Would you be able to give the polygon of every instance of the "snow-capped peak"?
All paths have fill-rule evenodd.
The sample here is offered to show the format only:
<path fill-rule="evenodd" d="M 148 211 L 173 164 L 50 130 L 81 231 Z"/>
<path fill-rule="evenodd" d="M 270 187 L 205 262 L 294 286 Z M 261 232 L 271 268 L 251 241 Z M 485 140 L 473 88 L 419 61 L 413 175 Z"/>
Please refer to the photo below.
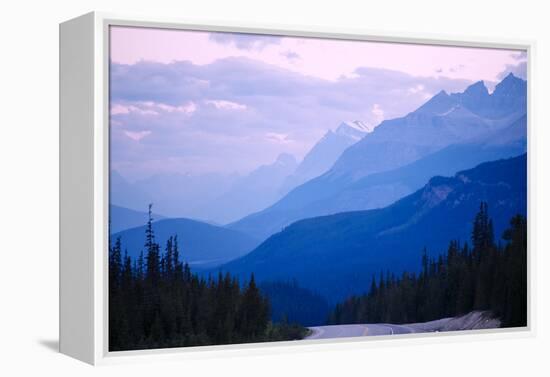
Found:
<path fill-rule="evenodd" d="M 354 121 L 347 121 L 343 122 L 340 126 L 341 127 L 344 125 L 365 133 L 369 133 L 373 131 L 374 127 L 362 121 L 356 120 Z"/>
<path fill-rule="evenodd" d="M 366 123 L 361 121 L 356 120 L 354 121 L 348 121 L 342 122 L 336 130 L 335 133 L 340 135 L 349 137 L 353 139 L 358 140 L 374 130 L 374 127 Z"/>

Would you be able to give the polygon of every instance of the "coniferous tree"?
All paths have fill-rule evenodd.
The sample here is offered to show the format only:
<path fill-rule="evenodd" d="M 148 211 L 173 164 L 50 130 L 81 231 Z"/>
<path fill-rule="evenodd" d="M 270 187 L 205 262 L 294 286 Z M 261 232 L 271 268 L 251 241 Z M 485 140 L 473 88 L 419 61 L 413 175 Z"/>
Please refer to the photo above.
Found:
<path fill-rule="evenodd" d="M 422 250 L 420 263 L 421 267 L 419 276 L 405 272 L 399 279 L 381 273 L 378 287 L 373 280 L 367 294 L 360 296 L 353 296 L 336 305 L 328 320 L 329 324 L 390 322 L 398 323 L 423 322 L 446 317 L 462 315 L 475 310 L 488 310 L 501 320 L 501 326 L 525 326 L 527 322 L 527 230 L 525 217 L 518 215 L 512 218 L 509 229 L 503 234 L 503 240 L 507 242 L 504 246 L 500 243 L 495 245 L 493 223 L 489 215 L 487 203 L 481 203 L 479 211 L 475 216 L 471 235 L 472 247 L 465 243 L 461 246 L 458 241 L 451 241 L 446 253 L 434 258 L 429 257 L 426 249 Z"/>
<path fill-rule="evenodd" d="M 306 331 L 302 326 L 287 323 L 275 324 L 269 322 L 269 303 L 257 287 L 253 276 L 247 286 L 242 288 L 237 279 L 227 274 L 206 280 L 192 273 L 190 266 L 182 261 L 177 236 L 170 237 L 162 253 L 155 239 L 151 207 L 149 207 L 149 217 L 145 232 L 145 257 L 143 250 L 134 262 L 127 253 L 121 254 L 122 245 L 120 239 L 114 240 L 109 252 L 109 277 L 111 282 L 109 296 L 109 346 L 111 351 L 163 347 L 172 347 L 277 340 L 299 339 L 305 337 Z"/>
<path fill-rule="evenodd" d="M 504 298 L 506 305 L 502 305 L 500 309 L 503 319 L 506 325 L 512 327 L 527 326 L 527 223 L 525 217 L 517 215 L 510 222 L 511 227 L 504 233 L 503 238 L 509 242 L 505 249 L 505 255 L 506 263 L 503 269 L 504 278 L 506 283 Z"/>
<path fill-rule="evenodd" d="M 123 267 L 122 265 L 121 242 L 120 237 L 116 238 L 114 246 L 110 249 L 109 262 L 109 285 L 113 291 L 117 290 L 120 284 Z"/>

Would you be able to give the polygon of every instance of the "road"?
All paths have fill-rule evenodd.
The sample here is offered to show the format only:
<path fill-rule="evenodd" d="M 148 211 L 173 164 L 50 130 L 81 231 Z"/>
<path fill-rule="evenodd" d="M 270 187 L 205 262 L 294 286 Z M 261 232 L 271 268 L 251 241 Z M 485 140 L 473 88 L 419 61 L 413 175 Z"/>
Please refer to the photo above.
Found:
<path fill-rule="evenodd" d="M 387 335 L 416 333 L 431 332 L 468 330 L 477 329 L 491 329 L 500 327 L 500 320 L 494 318 L 490 312 L 478 311 L 474 311 L 462 316 L 445 318 L 432 321 L 420 323 L 413 323 L 401 325 L 379 323 L 377 324 L 350 324 L 312 327 L 308 328 L 313 332 L 305 339 L 322 339 Z"/>
<path fill-rule="evenodd" d="M 383 324 L 353 324 L 351 325 L 336 325 L 312 327 L 308 328 L 313 332 L 305 339 L 319 339 L 342 338 L 351 337 L 388 335 L 401 334 L 405 334 L 417 332 L 417 330 L 405 325 Z"/>

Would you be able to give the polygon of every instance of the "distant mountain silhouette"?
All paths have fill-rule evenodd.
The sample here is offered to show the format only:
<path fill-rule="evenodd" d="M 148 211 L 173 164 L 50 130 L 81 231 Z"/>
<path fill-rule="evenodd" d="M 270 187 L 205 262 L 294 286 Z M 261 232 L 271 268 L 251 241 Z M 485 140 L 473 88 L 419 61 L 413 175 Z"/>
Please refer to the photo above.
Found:
<path fill-rule="evenodd" d="M 201 219 L 201 221 L 221 223 L 215 211 L 211 212 L 206 209 L 209 204 L 229 190 L 242 177 L 237 174 L 224 174 L 214 173 L 192 174 L 169 173 L 165 172 L 136 181 L 133 185 L 131 189 L 147 193 L 149 197 L 149 202 L 140 204 L 138 208 L 144 208 L 150 203 L 154 203 L 154 208 L 159 212 L 167 216 L 176 218 L 181 217 L 197 219 Z"/>
<path fill-rule="evenodd" d="M 367 287 L 373 275 L 377 275 L 382 271 L 398 272 L 418 269 L 422 250 L 425 246 L 432 255 L 445 251 L 450 240 L 469 241 L 473 217 L 478 210 L 481 201 L 488 202 L 490 215 L 494 221 L 495 233 L 498 238 L 507 225 L 510 218 L 517 213 L 526 214 L 527 198 L 527 158 L 525 154 L 517 157 L 484 163 L 472 169 L 459 172 L 453 177 L 433 177 L 423 188 L 385 208 L 365 211 L 348 212 L 298 221 L 266 240 L 252 252 L 219 268 L 245 278 L 253 271 L 258 281 L 296 279 L 300 286 L 320 293 L 332 301 L 341 299 L 352 293 L 359 293 Z"/>
<path fill-rule="evenodd" d="M 366 135 L 374 130 L 372 126 L 360 121 L 355 121 L 351 122 L 342 122 L 335 131 L 329 130 L 312 148 L 306 155 L 293 174 L 287 177 L 283 183 L 280 189 L 281 194 L 285 194 L 297 186 L 324 173 L 331 168 L 334 163 L 347 148 L 360 140 Z"/>
<path fill-rule="evenodd" d="M 169 237 L 177 235 L 178 239 L 180 256 L 185 261 L 197 268 L 202 268 L 215 266 L 241 256 L 252 250 L 258 245 L 258 241 L 242 233 L 217 226 L 189 219 L 179 218 L 159 220 L 152 224 L 157 242 L 164 248 Z M 119 236 L 122 244 L 122 250 L 126 250 L 135 261 L 144 249 L 145 239 L 145 225 L 115 233 L 110 237 L 112 244 Z"/>
<path fill-rule="evenodd" d="M 115 205 L 129 209 L 138 211 L 144 208 L 147 208 L 147 205 L 152 202 L 152 197 L 145 191 L 133 184 L 129 182 L 114 169 L 110 169 L 109 190 L 110 192 L 109 201 L 111 205 Z"/>
<path fill-rule="evenodd" d="M 147 223 L 148 218 L 148 214 L 146 212 L 142 212 L 111 204 L 109 210 L 109 230 L 110 234 L 116 233 L 124 230 L 132 228 L 141 226 Z M 164 216 L 153 214 L 153 218 L 155 221 L 159 220 L 164 219 Z"/>
<path fill-rule="evenodd" d="M 293 155 L 284 153 L 279 155 L 273 163 L 260 166 L 245 176 L 239 177 L 225 192 L 202 206 L 201 211 L 213 218 L 220 223 L 225 223 L 234 221 L 246 215 L 262 209 L 274 203 L 282 196 L 278 190 L 286 178 L 296 170 L 297 163 Z"/>
<path fill-rule="evenodd" d="M 150 203 L 154 203 L 155 209 L 166 216 L 175 218 L 180 217 L 198 219 L 205 222 L 220 224 L 234 221 L 253 212 L 260 210 L 276 202 L 282 196 L 279 189 L 286 178 L 295 171 L 297 164 L 294 156 L 284 153 L 279 155 L 273 163 L 262 165 L 245 175 L 212 173 L 195 174 L 162 173 L 131 183 L 127 182 L 117 173 L 113 170 L 111 187 L 112 203 L 118 205 L 135 210 L 145 208 Z"/>
<path fill-rule="evenodd" d="M 461 93 L 448 94 L 443 91 L 437 94 L 415 111 L 402 118 L 385 121 L 358 142 L 347 148 L 329 171 L 297 187 L 276 203 L 260 212 L 254 213 L 229 225 L 231 229 L 239 230 L 263 239 L 295 221 L 305 218 L 345 211 L 375 208 L 387 205 L 419 188 L 426 179 L 436 175 L 448 175 L 485 161 L 514 156 L 526 151 L 526 82 L 509 74 L 490 95 L 482 81 L 474 84 Z"/>

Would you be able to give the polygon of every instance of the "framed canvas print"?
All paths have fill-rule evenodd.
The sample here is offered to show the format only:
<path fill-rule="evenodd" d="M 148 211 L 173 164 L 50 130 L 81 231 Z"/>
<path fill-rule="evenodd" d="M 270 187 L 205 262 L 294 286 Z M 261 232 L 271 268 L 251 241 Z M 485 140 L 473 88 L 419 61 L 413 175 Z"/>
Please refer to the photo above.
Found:
<path fill-rule="evenodd" d="M 61 236 L 60 265 L 60 351 L 92 364 L 126 357 L 203 350 L 219 352 L 280 346 L 293 347 L 330 342 L 407 339 L 451 335 L 478 336 L 531 330 L 528 231 L 528 159 L 530 43 L 440 39 L 341 31 L 248 28 L 240 25 L 192 24 L 90 13 L 62 24 L 60 30 L 60 200 Z"/>

